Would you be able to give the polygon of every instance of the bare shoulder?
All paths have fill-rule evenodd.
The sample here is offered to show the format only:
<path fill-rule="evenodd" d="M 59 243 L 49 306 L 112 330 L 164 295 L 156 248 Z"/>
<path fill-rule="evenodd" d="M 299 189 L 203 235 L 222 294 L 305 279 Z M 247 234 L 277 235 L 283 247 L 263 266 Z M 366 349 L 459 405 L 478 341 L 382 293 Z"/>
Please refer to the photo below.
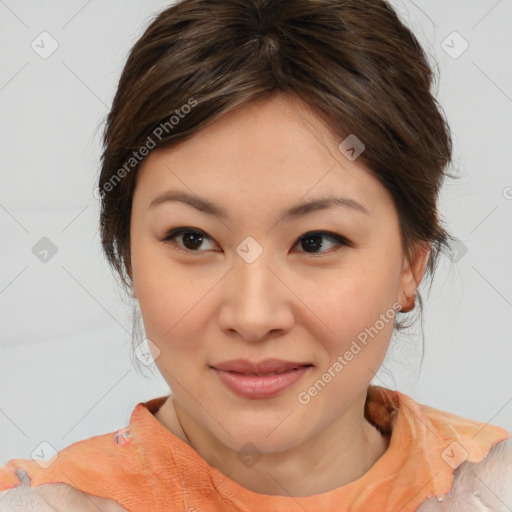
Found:
<path fill-rule="evenodd" d="M 96 512 L 100 509 L 104 512 L 127 512 L 127 510 L 111 499 L 101 498 L 84 492 L 64 483 L 52 483 L 31 487 L 29 478 L 25 476 L 22 480 L 22 485 L 5 491 L 0 492 L 0 512 L 62 512 L 72 510 L 78 512 Z"/>
<path fill-rule="evenodd" d="M 479 463 L 464 462 L 454 471 L 454 482 L 452 490 L 439 501 L 435 496 L 425 502 L 418 508 L 416 512 L 474 512 L 491 510 L 495 512 L 510 512 L 508 504 L 512 503 L 512 437 L 496 444 L 485 458 Z"/>

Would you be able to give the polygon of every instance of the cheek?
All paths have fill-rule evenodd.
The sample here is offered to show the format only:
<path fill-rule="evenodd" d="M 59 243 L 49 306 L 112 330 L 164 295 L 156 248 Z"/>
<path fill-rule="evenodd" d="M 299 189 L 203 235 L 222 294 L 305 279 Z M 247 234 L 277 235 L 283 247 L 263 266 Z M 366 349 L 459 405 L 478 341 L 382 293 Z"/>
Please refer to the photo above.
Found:
<path fill-rule="evenodd" d="M 358 324 L 381 314 L 392 305 L 396 298 L 400 280 L 400 268 L 401 264 L 399 256 L 392 254 L 388 251 L 378 251 L 362 250 L 351 254 L 340 267 L 322 271 L 303 279 L 300 288 L 305 294 L 305 301 L 320 313 L 321 318 L 327 319 L 335 324 L 341 325 L 354 323 Z M 300 280 L 299 276 L 296 281 Z"/>
<path fill-rule="evenodd" d="M 183 374 L 190 375 L 192 370 L 196 369 L 197 361 L 207 359 L 205 339 L 205 331 L 213 312 L 213 305 L 208 294 L 218 277 L 213 277 L 207 272 L 194 270 L 191 266 L 181 265 L 172 261 L 164 251 L 150 250 L 143 251 L 139 249 L 132 257 L 134 272 L 134 284 L 140 308 L 146 336 L 161 350 L 156 362 L 160 370 L 167 369 L 166 376 Z"/>
<path fill-rule="evenodd" d="M 191 286 L 186 283 L 180 283 L 178 278 L 171 281 L 163 279 L 162 275 L 149 271 L 142 276 L 137 291 L 137 295 L 147 337 L 158 345 L 165 344 L 180 337 L 180 331 L 187 326 L 187 320 L 195 301 L 190 290 Z M 189 331 L 188 336 L 194 334 Z"/>
<path fill-rule="evenodd" d="M 371 286 L 364 291 L 349 285 L 339 293 L 333 295 L 333 300 L 329 308 L 323 310 L 329 326 L 329 335 L 320 338 L 324 351 L 318 358 L 319 372 L 309 384 L 319 390 L 325 386 L 321 382 L 328 384 L 328 389 L 317 402 L 317 406 L 331 411 L 333 403 L 350 390 L 354 393 L 362 392 L 378 371 L 386 355 L 393 332 L 396 310 L 392 305 L 393 301 L 385 301 L 376 288 L 370 294 Z"/>
<path fill-rule="evenodd" d="M 400 248 L 400 241 L 391 239 L 388 245 L 382 241 L 377 247 L 363 251 L 351 267 L 346 290 L 344 294 L 344 300 L 347 307 L 355 317 L 370 319 L 375 316 L 385 312 L 396 300 L 400 282 L 402 263 Z"/>
<path fill-rule="evenodd" d="M 385 254 L 357 255 L 357 264 L 350 265 L 336 273 L 326 276 L 325 281 L 312 287 L 305 301 L 318 316 L 325 328 L 326 335 L 322 340 L 331 361 L 348 350 L 358 354 L 357 359 L 364 363 L 379 359 L 386 350 L 392 334 L 397 307 L 396 303 L 400 274 L 400 262 L 399 255 Z M 362 347 L 360 353 L 353 342 Z M 322 293 L 318 293 L 318 286 L 321 286 Z"/>
<path fill-rule="evenodd" d="M 190 281 L 184 273 L 177 270 L 173 272 L 170 266 L 170 260 L 162 255 L 162 251 L 148 243 L 144 245 L 136 243 L 136 238 L 132 244 L 132 256 L 133 279 L 136 296 L 139 304 L 147 337 L 160 346 L 164 338 L 172 337 L 189 308 L 188 304 L 191 300 L 190 293 L 186 291 L 192 288 Z"/>

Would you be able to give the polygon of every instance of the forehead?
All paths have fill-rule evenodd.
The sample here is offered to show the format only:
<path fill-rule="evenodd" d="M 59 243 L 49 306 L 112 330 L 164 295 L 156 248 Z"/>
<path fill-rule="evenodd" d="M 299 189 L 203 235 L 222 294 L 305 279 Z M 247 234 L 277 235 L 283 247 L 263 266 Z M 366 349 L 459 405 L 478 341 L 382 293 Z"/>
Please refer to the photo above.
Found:
<path fill-rule="evenodd" d="M 325 121 L 300 100 L 284 95 L 276 95 L 268 99 L 250 103 L 224 115 L 186 140 L 164 149 L 155 150 L 141 163 L 137 180 L 138 195 L 148 205 L 156 195 L 164 193 L 168 189 L 180 189 L 202 197 L 246 201 L 271 206 L 277 202 L 289 204 L 299 200 L 335 194 L 348 196 L 374 209 L 380 202 L 383 207 L 393 207 L 391 197 L 377 179 L 365 166 L 362 158 L 351 161 L 338 149 L 343 139 L 331 130 Z"/>

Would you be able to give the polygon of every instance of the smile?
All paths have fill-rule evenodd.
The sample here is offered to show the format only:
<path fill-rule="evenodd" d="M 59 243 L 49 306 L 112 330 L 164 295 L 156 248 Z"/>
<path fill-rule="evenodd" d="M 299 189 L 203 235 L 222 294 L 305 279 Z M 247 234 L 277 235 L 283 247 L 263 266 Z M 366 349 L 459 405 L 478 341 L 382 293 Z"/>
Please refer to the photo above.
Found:
<path fill-rule="evenodd" d="M 283 392 L 292 386 L 304 376 L 310 369 L 313 365 L 309 364 L 285 363 L 288 368 L 275 369 L 271 371 L 239 371 L 223 369 L 221 367 L 230 365 L 217 365 L 212 368 L 219 378 L 222 383 L 232 392 L 241 397 L 251 399 L 262 399 L 276 396 Z M 274 362 L 268 365 L 278 365 Z"/>

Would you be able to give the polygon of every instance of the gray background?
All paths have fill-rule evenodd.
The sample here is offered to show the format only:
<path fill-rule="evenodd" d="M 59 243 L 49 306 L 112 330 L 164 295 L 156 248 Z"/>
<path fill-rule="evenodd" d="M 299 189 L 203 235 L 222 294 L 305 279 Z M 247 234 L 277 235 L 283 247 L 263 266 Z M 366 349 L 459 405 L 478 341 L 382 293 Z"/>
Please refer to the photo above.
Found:
<path fill-rule="evenodd" d="M 163 1 L 6 1 L 0 0 L 0 411 L 0 466 L 15 457 L 28 458 L 43 440 L 60 450 L 76 441 L 125 427 L 136 403 L 169 393 L 168 387 L 156 371 L 137 372 L 131 360 L 131 310 L 100 251 L 98 227 L 98 202 L 92 192 L 99 169 L 101 128 L 127 54 L 154 15 L 170 4 Z M 439 65 L 440 78 L 435 90 L 454 134 L 455 168 L 462 179 L 446 182 L 439 207 L 450 231 L 460 240 L 452 256 L 443 256 L 429 296 L 425 287 L 425 359 L 419 375 L 421 350 L 418 330 L 396 340 L 373 383 L 402 391 L 419 402 L 466 417 L 497 424 L 512 431 L 512 229 L 512 67 L 509 60 L 512 43 L 512 0 L 392 1 L 423 44 L 434 66 Z M 58 250 L 43 263 L 32 250 L 46 236 Z M 34 40 L 39 52 L 51 50 L 51 36 L 39 36 L 46 30 L 59 45 L 55 52 L 45 59 L 30 46 Z M 462 55 L 463 40 L 452 32 L 457 31 L 470 46 Z"/>

